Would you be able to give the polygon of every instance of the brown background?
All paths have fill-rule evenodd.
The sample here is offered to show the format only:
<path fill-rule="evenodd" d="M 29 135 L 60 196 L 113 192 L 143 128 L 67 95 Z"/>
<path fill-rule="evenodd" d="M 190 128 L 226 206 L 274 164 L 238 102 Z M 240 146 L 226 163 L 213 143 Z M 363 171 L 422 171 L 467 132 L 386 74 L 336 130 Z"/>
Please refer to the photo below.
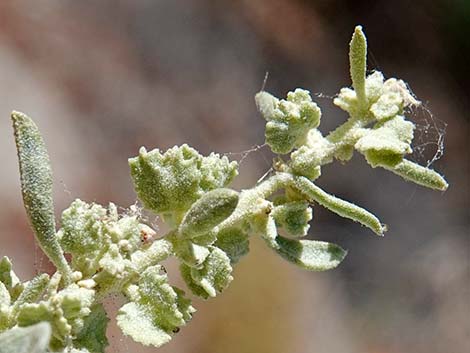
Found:
<path fill-rule="evenodd" d="M 221 296 L 208 302 L 194 300 L 198 311 L 191 323 L 159 352 L 258 353 L 406 353 L 467 352 L 470 348 L 469 268 L 468 113 L 470 2 L 466 0 L 416 1 L 263 0 L 217 1 L 141 1 L 1 0 L 0 5 L 0 189 L 0 254 L 12 257 L 18 273 L 26 280 L 39 270 L 52 270 L 34 243 L 21 202 L 16 158 L 9 117 L 12 108 L 29 113 L 40 126 L 49 148 L 54 171 L 57 215 L 75 198 L 124 206 L 135 203 L 126 161 L 142 145 L 164 149 L 186 142 L 203 152 L 241 152 L 263 142 L 263 122 L 255 110 L 253 95 L 260 89 L 266 70 L 270 73 L 266 89 L 279 96 L 298 86 L 326 96 L 315 98 L 323 110 L 322 131 L 326 132 L 345 120 L 345 114 L 332 106 L 331 97 L 348 84 L 347 46 L 355 24 L 362 24 L 369 39 L 369 67 L 406 80 L 435 116 L 421 110 L 413 116 L 425 140 L 432 143 L 421 153 L 415 153 L 414 159 L 424 164 L 435 153 L 436 129 L 447 125 L 444 157 L 432 165 L 446 176 L 451 186 L 446 193 L 433 192 L 407 183 L 384 171 L 370 169 L 359 155 L 348 166 L 334 165 L 326 167 L 319 184 L 327 190 L 369 208 L 391 227 L 385 238 L 379 239 L 363 228 L 317 207 L 309 237 L 337 242 L 350 251 L 348 257 L 337 270 L 325 273 L 307 273 L 281 260 L 253 238 L 250 254 L 236 267 L 234 284 Z M 236 188 L 249 187 L 269 168 L 272 157 L 265 148 L 251 154 L 243 161 Z M 154 348 L 144 348 L 121 336 L 113 322 L 108 332 L 112 342 L 107 353 L 155 352 Z M 110 299 L 108 306 L 115 311 L 121 299 Z M 175 273 L 174 263 L 169 264 L 170 272 Z"/>

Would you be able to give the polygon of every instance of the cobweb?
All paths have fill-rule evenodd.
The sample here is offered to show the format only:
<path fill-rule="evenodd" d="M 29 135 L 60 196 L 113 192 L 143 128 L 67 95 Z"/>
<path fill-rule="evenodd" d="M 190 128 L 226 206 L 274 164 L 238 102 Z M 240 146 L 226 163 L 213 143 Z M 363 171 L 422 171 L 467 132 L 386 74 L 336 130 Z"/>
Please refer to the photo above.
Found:
<path fill-rule="evenodd" d="M 415 124 L 414 136 L 412 145 L 413 151 L 410 158 L 423 166 L 430 167 L 444 155 L 444 145 L 447 123 L 439 119 L 434 115 L 429 107 L 427 102 L 420 102 L 420 104 L 412 106 L 406 109 L 405 114 L 406 119 Z M 312 94 L 317 98 L 332 100 L 337 96 L 328 95 L 320 92 Z M 413 93 L 409 87 L 408 88 L 414 98 L 419 101 L 417 97 Z"/>
<path fill-rule="evenodd" d="M 428 107 L 427 103 L 423 103 L 415 108 L 410 109 L 408 114 L 406 114 L 407 118 L 413 122 L 416 127 L 414 133 L 412 159 L 416 160 L 419 163 L 429 167 L 443 156 L 444 152 L 444 141 L 447 127 L 447 123 L 437 118 Z"/>

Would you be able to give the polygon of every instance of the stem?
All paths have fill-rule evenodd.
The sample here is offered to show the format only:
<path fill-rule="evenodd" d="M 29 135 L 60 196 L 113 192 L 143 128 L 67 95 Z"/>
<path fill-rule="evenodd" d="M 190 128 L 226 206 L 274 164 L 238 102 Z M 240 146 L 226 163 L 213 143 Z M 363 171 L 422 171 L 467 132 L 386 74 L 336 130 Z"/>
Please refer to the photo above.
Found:
<path fill-rule="evenodd" d="M 276 191 L 291 184 L 293 179 L 292 175 L 289 173 L 280 172 L 275 174 L 253 188 L 246 190 L 242 190 L 240 193 L 238 205 L 231 215 L 211 231 L 217 233 L 224 229 L 230 228 L 236 226 L 245 220 L 249 215 L 253 214 L 261 202 L 266 202 L 265 200 Z"/>
<path fill-rule="evenodd" d="M 327 140 L 332 143 L 339 146 L 344 146 L 344 144 L 353 144 L 357 138 L 353 133 L 353 131 L 363 127 L 367 124 L 367 123 L 356 118 L 351 117 L 345 122 L 329 133 L 326 137 Z"/>
<path fill-rule="evenodd" d="M 280 172 L 282 173 L 277 173 L 264 181 L 248 191 L 254 194 L 259 197 L 265 199 L 271 195 L 278 190 L 282 188 L 291 183 L 292 179 L 292 175 L 289 173 L 284 173 Z"/>

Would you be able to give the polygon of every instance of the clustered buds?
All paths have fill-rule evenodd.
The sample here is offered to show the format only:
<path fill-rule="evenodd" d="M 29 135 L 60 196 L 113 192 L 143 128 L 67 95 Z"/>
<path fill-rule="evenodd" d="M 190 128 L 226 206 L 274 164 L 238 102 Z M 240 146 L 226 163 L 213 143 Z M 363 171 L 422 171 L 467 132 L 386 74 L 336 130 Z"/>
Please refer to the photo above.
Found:
<path fill-rule="evenodd" d="M 326 192 L 313 182 L 321 176 L 321 167 L 336 160 L 347 162 L 357 150 L 372 167 L 382 167 L 408 180 L 432 189 L 445 190 L 448 183 L 436 172 L 405 159 L 412 151 L 414 123 L 406 120 L 407 108 L 420 104 L 403 81 L 393 78 L 385 80 L 379 71 L 366 76 L 367 43 L 361 28 L 357 27 L 353 35 L 349 52 L 352 88 L 342 88 L 333 103 L 348 113 L 348 120 L 325 137 L 319 130 L 321 111 L 307 90 L 299 89 L 288 93 L 285 101 L 263 91 L 255 95 L 256 103 L 266 123 L 266 143 L 278 157 L 273 164 L 274 173 L 250 189 L 235 191 L 228 187 L 238 173 L 237 163 L 213 153 L 205 157 L 189 146 L 174 147 L 164 152 L 141 148 L 137 157 L 129 159 L 131 175 L 138 198 L 146 209 L 161 217 L 169 229 L 167 234 L 159 236 L 138 211 L 118 213 L 118 207 L 111 203 L 106 207 L 76 199 L 62 214 L 60 228 L 56 231 L 52 198 L 52 174 L 46 149 L 38 129 L 32 120 L 22 113 L 13 112 L 12 117 L 19 160 L 23 198 L 29 219 L 39 244 L 59 271 L 53 275 L 41 274 L 24 283 L 16 276 L 7 257 L 0 258 L 0 333 L 0 353 L 34 352 L 103 353 L 107 344 L 106 329 L 109 320 L 101 303 L 107 295 L 122 294 L 126 301 L 117 313 L 117 323 L 123 332 L 144 345 L 160 346 L 168 342 L 191 318 L 195 310 L 185 292 L 170 283 L 162 261 L 173 255 L 179 262 L 179 269 L 186 286 L 193 295 L 206 299 L 214 297 L 226 289 L 233 279 L 233 268 L 249 251 L 250 236 L 257 235 L 280 257 L 304 269 L 317 272 L 332 269 L 341 263 L 348 252 L 336 244 L 302 238 L 308 235 L 315 202 L 341 216 L 357 222 L 381 236 L 387 229 L 375 215 L 360 207 Z M 71 257 L 70 264 L 64 254 Z"/>

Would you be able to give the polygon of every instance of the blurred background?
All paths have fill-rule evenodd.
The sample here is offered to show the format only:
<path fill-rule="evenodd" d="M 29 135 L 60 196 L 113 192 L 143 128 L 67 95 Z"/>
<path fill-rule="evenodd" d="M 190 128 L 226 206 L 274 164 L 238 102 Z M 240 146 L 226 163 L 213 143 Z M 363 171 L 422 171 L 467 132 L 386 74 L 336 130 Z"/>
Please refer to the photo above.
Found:
<path fill-rule="evenodd" d="M 280 97 L 298 86 L 311 90 L 323 111 L 321 130 L 325 133 L 345 120 L 346 114 L 333 106 L 332 98 L 342 86 L 349 86 L 347 48 L 355 24 L 362 24 L 369 42 L 369 69 L 380 69 L 386 77 L 397 77 L 406 80 L 428 109 L 419 109 L 410 117 L 418 126 L 415 160 L 426 165 L 438 151 L 445 127 L 444 156 L 431 166 L 445 175 L 451 186 L 445 194 L 406 183 L 388 172 L 370 169 L 360 155 L 346 166 L 338 164 L 325 167 L 319 185 L 328 191 L 370 209 L 390 226 L 385 238 L 375 237 L 370 231 L 316 206 L 309 238 L 336 242 L 350 251 L 340 268 L 326 273 L 307 273 L 280 259 L 255 238 L 251 243 L 251 253 L 235 268 L 233 283 L 225 293 L 208 302 L 195 299 L 196 316 L 169 344 L 159 350 L 143 347 L 122 336 L 112 321 L 109 328 L 109 353 L 166 352 L 289 353 L 445 353 L 470 351 L 469 128 L 470 0 L 404 1 L 314 0 L 196 0 L 45 1 L 1 0 L 0 8 L 0 156 L 2 167 L 0 182 L 0 254 L 12 257 L 17 271 L 24 280 L 51 267 L 33 241 L 21 201 L 16 156 L 9 115 L 14 108 L 32 115 L 43 132 L 53 164 L 57 215 L 75 198 L 102 203 L 114 202 L 126 208 L 137 200 L 129 177 L 127 158 L 136 155 L 139 147 L 166 149 L 176 144 L 188 143 L 204 154 L 216 150 L 240 161 L 243 152 L 264 142 L 263 122 L 255 108 L 253 96 L 261 88 L 266 71 L 270 73 L 265 89 Z M 244 157 L 235 188 L 250 187 L 269 169 L 273 155 L 263 148 Z M 120 304 L 119 297 L 108 302 L 112 318 Z M 180 284 L 174 263 L 168 265 L 173 283 Z"/>

